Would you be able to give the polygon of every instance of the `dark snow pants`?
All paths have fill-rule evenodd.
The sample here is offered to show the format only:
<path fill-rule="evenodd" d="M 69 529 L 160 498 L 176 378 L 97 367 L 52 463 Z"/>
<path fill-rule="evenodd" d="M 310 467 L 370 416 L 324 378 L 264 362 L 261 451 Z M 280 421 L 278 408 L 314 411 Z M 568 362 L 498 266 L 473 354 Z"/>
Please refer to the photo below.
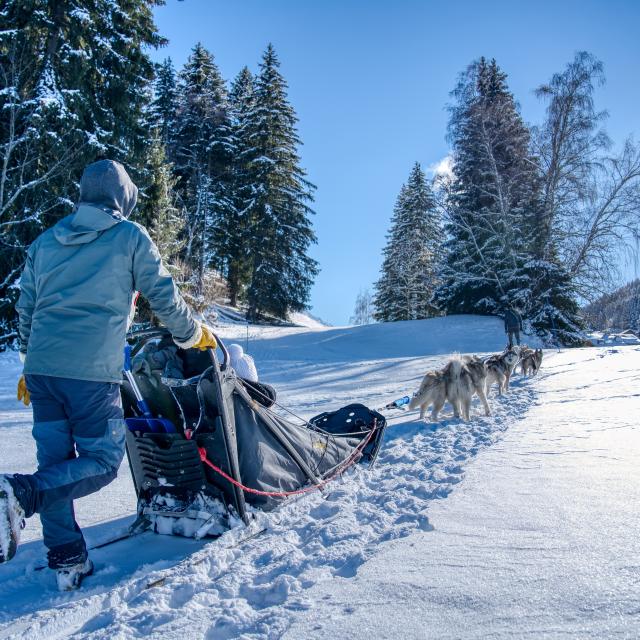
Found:
<path fill-rule="evenodd" d="M 520 330 L 516 328 L 512 329 L 508 329 L 508 345 L 510 348 L 513 347 L 514 340 L 514 336 L 517 344 L 520 345 Z"/>
<path fill-rule="evenodd" d="M 33 434 L 37 447 L 38 471 L 31 475 L 16 475 L 11 479 L 16 495 L 24 510 L 26 518 L 38 512 L 42 521 L 44 542 L 48 549 L 49 567 L 58 568 L 84 561 L 87 557 L 86 544 L 74 516 L 73 500 L 93 493 L 108 484 L 115 478 L 125 450 L 125 431 L 119 384 L 86 381 L 38 375 L 26 375 L 26 381 L 33 407 L 34 421 Z"/>

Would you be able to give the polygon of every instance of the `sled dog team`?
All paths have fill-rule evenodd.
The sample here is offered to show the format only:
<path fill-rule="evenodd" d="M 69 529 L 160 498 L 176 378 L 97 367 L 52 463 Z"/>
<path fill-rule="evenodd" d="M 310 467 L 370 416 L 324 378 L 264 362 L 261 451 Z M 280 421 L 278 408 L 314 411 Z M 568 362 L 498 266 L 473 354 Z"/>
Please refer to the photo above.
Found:
<path fill-rule="evenodd" d="M 453 356 L 442 369 L 428 372 L 423 379 L 419 389 L 412 398 L 409 404 L 409 409 L 420 407 L 420 419 L 424 419 L 427 408 L 431 406 L 431 420 L 435 422 L 446 401 L 452 405 L 455 418 L 462 417 L 465 421 L 469 421 L 472 398 L 475 394 L 480 398 L 487 416 L 491 415 L 487 397 L 489 391 L 494 384 L 498 384 L 498 396 L 508 391 L 511 376 L 515 368 L 520 364 L 522 375 L 536 375 L 541 365 L 543 354 L 542 349 L 533 350 L 524 345 L 520 347 L 507 347 L 504 352 L 482 359 L 476 356 Z"/>

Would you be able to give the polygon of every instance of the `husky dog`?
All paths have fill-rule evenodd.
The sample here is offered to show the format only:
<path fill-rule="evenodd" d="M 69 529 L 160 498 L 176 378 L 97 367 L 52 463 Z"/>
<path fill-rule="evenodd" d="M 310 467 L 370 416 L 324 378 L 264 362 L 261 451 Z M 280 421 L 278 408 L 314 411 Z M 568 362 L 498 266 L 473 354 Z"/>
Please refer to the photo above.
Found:
<path fill-rule="evenodd" d="M 485 387 L 487 376 L 487 370 L 483 361 L 475 356 L 454 356 L 442 370 L 429 372 L 425 376 L 418 391 L 412 398 L 409 404 L 409 410 L 420 406 L 420 419 L 423 419 L 429 405 L 432 405 L 431 420 L 435 422 L 446 401 L 451 404 L 456 418 L 462 417 L 465 421 L 469 420 L 472 397 L 475 392 L 480 398 L 484 406 L 486 415 L 490 415 L 490 409 L 487 401 Z"/>
<path fill-rule="evenodd" d="M 409 410 L 414 409 L 419 406 L 420 408 L 420 419 L 423 419 L 429 405 L 432 405 L 431 420 L 435 422 L 438 418 L 438 414 L 443 407 L 447 397 L 446 385 L 444 371 L 431 371 L 425 375 L 419 389 L 412 398 L 409 404 Z"/>
<path fill-rule="evenodd" d="M 521 359 L 530 353 L 533 353 L 533 349 L 531 349 L 528 345 L 524 344 L 520 346 L 518 353 Z"/>
<path fill-rule="evenodd" d="M 483 360 L 475 355 L 471 356 L 463 356 L 464 367 L 471 377 L 474 392 L 478 395 L 484 407 L 486 416 L 491 416 L 491 411 L 486 397 L 487 375 L 487 367 Z"/>
<path fill-rule="evenodd" d="M 503 391 L 507 391 L 509 388 L 510 378 L 513 371 L 519 360 L 519 356 L 517 352 L 514 348 L 507 348 L 502 354 L 489 357 L 486 361 L 487 373 L 487 392 L 495 381 L 498 383 L 498 394 L 502 395 Z"/>
<path fill-rule="evenodd" d="M 462 413 L 462 418 L 468 422 L 470 415 L 471 402 L 474 391 L 474 385 L 472 376 L 463 359 L 458 356 L 450 360 L 443 371 L 445 380 L 446 396 L 453 408 L 455 417 L 459 418 Z"/>
<path fill-rule="evenodd" d="M 522 358 L 521 364 L 522 368 L 522 375 L 535 375 L 538 371 L 541 365 L 543 354 L 542 349 L 536 349 L 535 351 L 529 350 Z"/>

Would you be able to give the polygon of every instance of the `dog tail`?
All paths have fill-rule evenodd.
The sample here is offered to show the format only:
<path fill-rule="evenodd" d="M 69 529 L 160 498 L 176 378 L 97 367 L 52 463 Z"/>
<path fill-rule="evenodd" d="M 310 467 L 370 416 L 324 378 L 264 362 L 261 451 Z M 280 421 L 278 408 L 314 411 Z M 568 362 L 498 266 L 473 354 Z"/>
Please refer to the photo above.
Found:
<path fill-rule="evenodd" d="M 462 375 L 463 362 L 460 356 L 456 354 L 450 360 L 445 367 L 444 372 L 446 379 L 451 382 L 458 379 Z"/>
<path fill-rule="evenodd" d="M 438 376 L 431 372 L 425 375 L 419 389 L 413 396 L 410 401 L 409 405 L 409 409 L 414 409 L 421 404 L 424 397 L 427 392 L 438 383 Z"/>

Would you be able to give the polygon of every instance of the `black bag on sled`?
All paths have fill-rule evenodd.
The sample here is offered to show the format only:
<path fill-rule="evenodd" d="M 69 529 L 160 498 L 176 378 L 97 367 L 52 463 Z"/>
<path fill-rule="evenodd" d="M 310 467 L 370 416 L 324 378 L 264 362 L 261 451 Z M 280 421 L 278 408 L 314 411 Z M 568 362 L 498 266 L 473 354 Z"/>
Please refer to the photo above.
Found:
<path fill-rule="evenodd" d="M 159 532 L 199 537 L 220 533 L 233 524 L 234 517 L 249 522 L 248 505 L 264 510 L 274 509 L 288 496 L 306 488 L 324 484 L 355 462 L 374 462 L 381 444 L 386 422 L 382 415 L 357 403 L 330 413 L 324 413 L 302 424 L 296 424 L 270 410 L 277 396 L 271 386 L 239 379 L 228 363 L 228 354 L 223 343 L 218 341 L 223 357 L 221 364 L 213 351 L 176 350 L 183 376 L 179 379 L 166 377 L 160 372 L 143 368 L 133 375 L 154 416 L 169 419 L 176 428 L 176 433 L 149 433 L 127 430 L 127 453 L 138 498 L 138 522 Z M 155 330 L 132 335 L 133 353 L 143 355 L 145 350 L 172 344 L 166 331 Z M 126 419 L 138 415 L 134 394 L 128 382 L 124 381 L 122 391 Z"/>

